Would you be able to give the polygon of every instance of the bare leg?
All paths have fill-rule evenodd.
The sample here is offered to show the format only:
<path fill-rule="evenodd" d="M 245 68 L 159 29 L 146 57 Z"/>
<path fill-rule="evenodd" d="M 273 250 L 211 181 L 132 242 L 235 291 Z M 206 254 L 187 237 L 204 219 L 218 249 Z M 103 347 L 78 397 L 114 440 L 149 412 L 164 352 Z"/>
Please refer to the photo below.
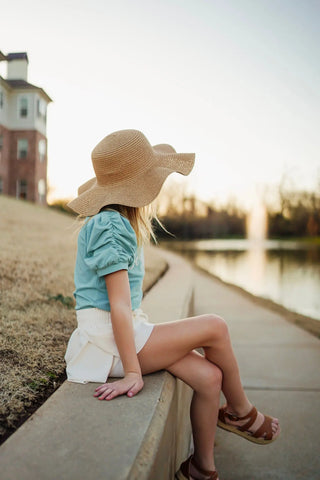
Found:
<path fill-rule="evenodd" d="M 194 448 L 194 457 L 199 466 L 207 470 L 215 470 L 213 453 L 220 393 L 221 388 L 222 376 L 221 370 L 197 352 L 193 351 L 167 368 L 167 370 L 188 384 L 194 391 L 191 405 L 190 414 L 193 434 Z"/>
<path fill-rule="evenodd" d="M 138 355 L 143 374 L 150 373 L 162 369 L 168 369 L 195 348 L 203 347 L 207 360 L 216 365 L 222 370 L 223 376 L 222 387 L 230 412 L 240 416 L 246 415 L 251 410 L 251 405 L 245 394 L 241 383 L 238 365 L 233 352 L 227 326 L 223 319 L 215 315 L 202 315 L 182 320 L 156 325 L 147 343 Z M 263 421 L 263 417 L 260 413 L 252 428 L 258 427 Z M 272 426 L 274 435 L 279 428 L 277 419 L 273 419 Z M 202 467 L 209 470 L 210 466 L 206 465 Z M 199 461 L 200 465 L 204 463 Z"/>
<path fill-rule="evenodd" d="M 152 334 L 148 342 L 139 354 L 139 359 L 142 366 L 146 371 L 156 371 L 160 363 L 162 369 L 178 360 L 192 350 L 200 347 L 204 348 L 206 358 L 211 362 L 218 366 L 223 372 L 223 380 L 222 389 L 229 405 L 240 415 L 249 412 L 250 404 L 245 394 L 241 383 L 238 365 L 232 348 L 227 326 L 223 319 L 215 315 L 202 315 L 197 317 L 193 317 L 179 321 L 156 325 Z M 146 366 L 144 361 L 145 357 L 149 358 L 147 359 Z"/>

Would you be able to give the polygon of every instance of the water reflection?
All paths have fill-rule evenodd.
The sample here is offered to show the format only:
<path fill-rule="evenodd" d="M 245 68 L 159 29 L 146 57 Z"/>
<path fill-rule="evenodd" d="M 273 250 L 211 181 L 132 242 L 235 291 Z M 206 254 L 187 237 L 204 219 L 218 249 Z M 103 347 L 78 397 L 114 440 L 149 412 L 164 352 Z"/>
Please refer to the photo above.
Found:
<path fill-rule="evenodd" d="M 252 293 L 272 300 L 292 310 L 314 318 L 320 319 L 320 248 L 306 243 L 286 241 L 269 241 L 229 240 L 204 240 L 195 242 L 167 242 L 166 247 L 178 250 L 202 268 L 228 282 L 241 286 Z"/>

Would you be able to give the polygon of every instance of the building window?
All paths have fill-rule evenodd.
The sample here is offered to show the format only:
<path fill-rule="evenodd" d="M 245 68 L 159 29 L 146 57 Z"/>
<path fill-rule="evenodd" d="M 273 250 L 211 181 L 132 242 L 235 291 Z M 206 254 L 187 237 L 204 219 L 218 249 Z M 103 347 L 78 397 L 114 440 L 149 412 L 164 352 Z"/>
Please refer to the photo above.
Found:
<path fill-rule="evenodd" d="M 0 195 L 3 191 L 3 181 L 1 177 L 0 178 Z"/>
<path fill-rule="evenodd" d="M 41 99 L 37 99 L 37 116 L 44 119 L 45 121 L 46 117 L 46 103 Z"/>
<path fill-rule="evenodd" d="M 21 97 L 19 100 L 19 112 L 20 118 L 24 118 L 28 116 L 28 99 L 25 97 Z"/>
<path fill-rule="evenodd" d="M 45 204 L 46 194 L 46 183 L 44 179 L 40 179 L 38 183 L 38 189 L 39 199 L 39 203 L 43 204 L 44 202 Z"/>
<path fill-rule="evenodd" d="M 0 109 L 2 109 L 4 105 L 4 94 L 1 90 L 0 92 Z"/>
<path fill-rule="evenodd" d="M 27 157 L 28 151 L 28 140 L 26 139 L 18 139 L 18 150 L 17 155 L 18 159 L 23 159 Z"/>
<path fill-rule="evenodd" d="M 27 181 L 25 180 L 17 180 L 16 189 L 16 197 L 22 199 L 27 199 Z"/>
<path fill-rule="evenodd" d="M 39 142 L 38 147 L 39 154 L 39 158 L 40 162 L 44 162 L 46 158 L 46 141 L 43 139 L 42 138 Z"/>

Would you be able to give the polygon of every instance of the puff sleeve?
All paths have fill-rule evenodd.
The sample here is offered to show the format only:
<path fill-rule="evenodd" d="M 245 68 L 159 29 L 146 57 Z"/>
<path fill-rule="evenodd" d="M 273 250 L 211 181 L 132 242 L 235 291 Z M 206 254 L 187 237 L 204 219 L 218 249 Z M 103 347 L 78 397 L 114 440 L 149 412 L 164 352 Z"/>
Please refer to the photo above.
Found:
<path fill-rule="evenodd" d="M 131 268 L 134 264 L 137 247 L 136 235 L 129 221 L 117 212 L 113 211 L 105 211 L 97 215 L 90 220 L 87 225 L 86 238 L 86 254 L 84 260 L 87 266 L 92 270 L 100 277 L 123 269 L 127 270 Z"/>

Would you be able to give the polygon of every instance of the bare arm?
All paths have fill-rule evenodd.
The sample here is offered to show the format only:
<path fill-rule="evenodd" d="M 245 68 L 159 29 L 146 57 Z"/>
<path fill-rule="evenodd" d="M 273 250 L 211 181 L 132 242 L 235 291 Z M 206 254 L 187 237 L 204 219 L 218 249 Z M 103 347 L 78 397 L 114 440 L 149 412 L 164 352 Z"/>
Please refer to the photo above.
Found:
<path fill-rule="evenodd" d="M 101 399 L 111 400 L 117 396 L 126 393 L 130 398 L 143 388 L 143 382 L 140 367 L 135 348 L 134 335 L 132 321 L 132 313 L 128 272 L 125 270 L 121 270 L 105 276 L 105 280 L 111 309 L 111 318 L 114 335 L 117 346 L 123 366 L 125 374 L 123 379 L 110 383 L 106 383 L 97 388 L 94 395 Z"/>
<path fill-rule="evenodd" d="M 136 352 L 134 340 L 134 335 L 132 321 L 132 312 L 128 274 L 126 270 L 120 270 L 105 277 L 106 285 L 111 308 L 111 317 L 113 330 L 115 339 L 120 355 L 125 373 L 134 372 L 141 375 L 141 371 Z"/>

